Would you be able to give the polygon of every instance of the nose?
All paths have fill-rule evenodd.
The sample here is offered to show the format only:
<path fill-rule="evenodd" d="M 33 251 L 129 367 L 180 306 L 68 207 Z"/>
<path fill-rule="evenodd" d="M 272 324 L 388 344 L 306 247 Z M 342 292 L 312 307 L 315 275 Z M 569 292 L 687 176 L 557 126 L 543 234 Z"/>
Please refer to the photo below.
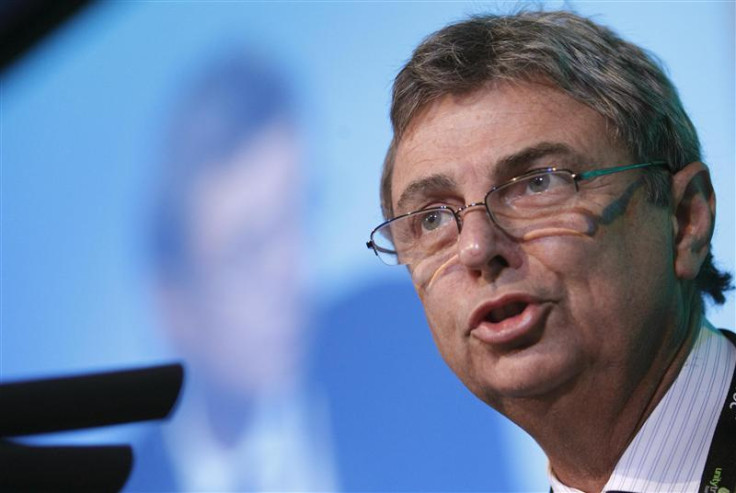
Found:
<path fill-rule="evenodd" d="M 458 257 L 461 263 L 471 270 L 483 273 L 490 273 L 494 278 L 506 267 L 519 265 L 520 261 L 517 243 L 491 220 L 483 204 L 476 203 L 463 208 L 460 212 L 462 216 L 462 227 L 458 239 Z"/>

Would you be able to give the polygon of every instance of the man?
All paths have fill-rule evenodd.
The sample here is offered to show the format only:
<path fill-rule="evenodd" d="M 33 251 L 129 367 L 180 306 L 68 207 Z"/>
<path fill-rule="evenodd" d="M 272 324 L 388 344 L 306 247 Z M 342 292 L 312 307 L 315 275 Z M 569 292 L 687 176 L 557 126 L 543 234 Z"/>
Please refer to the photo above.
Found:
<path fill-rule="evenodd" d="M 553 491 L 733 491 L 736 486 L 736 405 L 733 384 L 736 346 L 704 319 L 704 295 L 722 304 L 731 276 L 716 270 L 709 250 L 715 215 L 715 200 L 707 166 L 701 162 L 699 140 L 673 86 L 651 58 L 607 29 L 568 12 L 524 12 L 516 15 L 479 17 L 444 28 L 423 41 L 395 80 L 391 112 L 394 135 L 384 166 L 381 188 L 383 213 L 388 220 L 373 231 L 369 244 L 385 262 L 406 265 L 424 308 L 435 341 L 445 361 L 473 393 L 531 434 L 547 454 Z"/>
<path fill-rule="evenodd" d="M 336 488 L 323 396 L 309 388 L 305 373 L 309 335 L 309 319 L 302 279 L 303 251 L 301 154 L 294 107 L 285 79 L 269 60 L 240 51 L 215 58 L 185 93 L 170 131 L 152 231 L 156 296 L 166 336 L 187 367 L 187 380 L 179 408 L 170 424 L 136 450 L 136 462 L 128 491 L 320 491 Z"/>

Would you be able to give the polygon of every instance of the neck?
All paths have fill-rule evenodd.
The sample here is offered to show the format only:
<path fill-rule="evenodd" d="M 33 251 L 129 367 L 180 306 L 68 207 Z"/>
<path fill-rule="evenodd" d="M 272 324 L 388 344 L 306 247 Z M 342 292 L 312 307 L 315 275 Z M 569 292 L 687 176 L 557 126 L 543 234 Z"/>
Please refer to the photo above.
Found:
<path fill-rule="evenodd" d="M 254 403 L 257 399 L 256 395 L 240 396 L 228 396 L 209 390 L 205 403 L 205 410 L 208 424 L 214 438 L 223 448 L 229 448 L 237 443 L 252 420 L 253 416 Z"/>
<path fill-rule="evenodd" d="M 249 389 L 241 388 L 234 389 L 225 387 L 212 383 L 202 386 L 204 410 L 207 422 L 213 437 L 223 448 L 229 448 L 238 444 L 253 422 L 260 406 L 267 402 L 277 402 L 286 396 L 295 394 L 294 382 L 275 382 L 271 385 L 264 387 L 254 387 Z"/>
<path fill-rule="evenodd" d="M 582 378 L 556 390 L 554 394 L 507 403 L 501 410 L 534 437 L 546 454 L 556 477 L 565 484 L 586 492 L 600 492 L 604 487 L 620 458 L 639 430 L 675 380 L 693 347 L 699 328 L 699 315 L 690 318 L 687 330 L 676 332 L 680 337 L 670 337 L 671 343 L 663 347 L 660 354 L 651 359 L 642 377 L 629 382 L 622 382 L 609 393 L 603 394 L 601 388 L 611 389 L 611 383 L 617 378 L 610 371 L 623 372 L 615 368 Z"/>

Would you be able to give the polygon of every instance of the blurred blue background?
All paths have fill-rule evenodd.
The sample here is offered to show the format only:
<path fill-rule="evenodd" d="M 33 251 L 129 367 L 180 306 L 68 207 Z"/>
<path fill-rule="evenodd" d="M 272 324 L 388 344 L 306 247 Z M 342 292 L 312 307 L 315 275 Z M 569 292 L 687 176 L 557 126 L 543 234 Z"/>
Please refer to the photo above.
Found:
<path fill-rule="evenodd" d="M 404 269 L 384 267 L 364 246 L 370 229 L 381 221 L 378 197 L 380 167 L 390 136 L 388 110 L 392 78 L 422 37 L 448 23 L 474 13 L 505 12 L 519 7 L 519 3 L 458 2 L 147 2 L 97 3 L 54 33 L 2 76 L 0 87 L 0 268 L 0 377 L 3 381 L 149 364 L 182 357 L 192 366 L 177 418 L 183 423 L 205 422 L 201 425 L 130 426 L 73 439 L 132 440 L 149 461 L 166 461 L 173 483 L 150 477 L 137 483 L 198 490 L 270 489 L 546 491 L 545 460 L 531 440 L 471 396 L 444 366 L 433 345 Z M 546 8 L 566 7 L 588 15 L 655 53 L 665 64 L 700 135 L 719 199 L 714 248 L 717 263 L 735 271 L 736 58 L 733 2 L 551 2 Z M 151 252 L 152 220 L 163 190 L 172 190 L 170 156 L 184 148 L 188 138 L 171 129 L 189 118 L 194 123 L 208 119 L 190 108 L 202 80 L 241 55 L 246 62 L 256 60 L 283 85 L 284 110 L 263 124 L 276 133 L 254 132 L 243 149 L 272 159 L 269 172 L 242 171 L 237 163 L 208 175 L 202 188 L 184 199 L 189 214 L 204 219 L 204 230 L 187 237 L 199 270 L 183 284 L 162 275 Z M 269 251 L 279 246 L 283 259 L 231 259 L 226 253 L 230 229 L 220 215 L 256 225 Z M 247 301 L 210 306 L 224 281 L 214 276 L 215 264 L 237 282 L 239 267 L 252 286 L 238 285 Z M 277 313 L 283 320 L 285 343 L 238 337 L 238 327 L 270 323 Z M 736 328 L 736 305 L 732 294 L 724 307 L 707 309 L 715 326 Z M 249 445 L 217 442 L 218 427 L 243 431 Z M 218 183 L 230 189 L 232 200 L 221 199 L 223 212 L 202 208 L 207 196 L 226 197 Z M 241 388 L 228 369 L 274 384 Z M 197 440 L 197 450 L 166 458 L 166 449 Z M 292 236 L 273 238 L 267 224 L 288 222 Z M 270 373 L 260 370 L 276 357 L 290 362 Z M 271 147 L 292 149 L 285 156 L 268 154 Z M 269 470 L 270 474 L 226 470 L 231 468 Z M 236 151 L 217 158 L 239 163 Z M 230 323 L 232 331 L 216 332 Z"/>

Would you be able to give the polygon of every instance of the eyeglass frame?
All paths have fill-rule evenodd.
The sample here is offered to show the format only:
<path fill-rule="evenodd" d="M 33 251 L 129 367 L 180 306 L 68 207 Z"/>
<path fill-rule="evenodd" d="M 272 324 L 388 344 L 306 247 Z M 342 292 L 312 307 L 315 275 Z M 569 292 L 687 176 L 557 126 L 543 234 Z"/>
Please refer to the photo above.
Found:
<path fill-rule="evenodd" d="M 462 220 L 461 213 L 471 208 L 483 206 L 489 218 L 502 232 L 507 230 L 498 223 L 488 204 L 488 199 L 491 194 L 520 180 L 539 175 L 543 175 L 556 172 L 570 173 L 576 194 L 579 190 L 579 182 L 607 175 L 635 169 L 654 167 L 668 167 L 668 162 L 660 160 L 650 162 L 626 165 L 609 168 L 595 169 L 580 173 L 576 173 L 564 168 L 551 167 L 534 169 L 510 179 L 502 184 L 493 186 L 485 195 L 483 201 L 470 203 L 456 209 L 445 205 L 416 210 L 394 217 L 383 222 L 373 229 L 370 234 L 369 239 L 366 243 L 366 247 L 374 251 L 375 255 L 386 265 L 404 265 L 406 264 L 387 264 L 378 252 L 396 255 L 396 251 L 384 249 L 376 244 L 373 238 L 377 231 L 395 221 L 417 213 L 441 210 L 453 213 L 459 236 L 462 230 Z"/>

